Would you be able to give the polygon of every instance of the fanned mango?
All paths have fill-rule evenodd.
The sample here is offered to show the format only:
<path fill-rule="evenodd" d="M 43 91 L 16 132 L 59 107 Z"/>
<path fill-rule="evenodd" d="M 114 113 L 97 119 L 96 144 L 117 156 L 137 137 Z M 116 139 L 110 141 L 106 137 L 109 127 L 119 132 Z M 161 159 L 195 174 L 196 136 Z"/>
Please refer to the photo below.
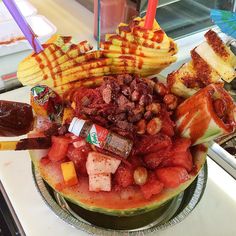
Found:
<path fill-rule="evenodd" d="M 177 52 L 177 48 L 175 44 L 173 42 L 173 46 L 174 47 L 170 48 L 170 45 L 165 46 L 162 44 L 158 47 L 160 48 L 152 48 L 145 46 L 137 44 L 139 43 L 134 42 L 130 42 L 122 38 L 121 36 L 117 35 L 108 35 L 106 36 L 107 40 L 106 41 L 101 43 L 101 48 L 107 49 L 108 46 L 107 45 L 111 44 L 115 46 L 123 47 L 127 48 L 131 51 L 138 50 L 143 52 L 144 54 L 145 52 L 150 53 L 157 54 L 161 56 L 163 54 L 168 53 L 172 55 L 173 55 Z M 170 43 L 171 42 L 174 40 L 170 39 Z"/>
<path fill-rule="evenodd" d="M 102 76 L 98 76 L 100 77 L 91 77 L 87 79 L 84 79 L 77 81 L 72 82 L 54 87 L 54 91 L 61 95 L 65 93 L 67 91 L 71 89 L 74 89 L 82 87 L 95 87 L 101 85 L 101 82 L 102 84 L 104 77 Z"/>
<path fill-rule="evenodd" d="M 52 69 L 46 68 L 40 71 L 42 72 L 35 74 L 34 74 L 27 78 L 25 78 L 29 80 L 33 83 L 40 83 L 42 77 L 44 77 L 44 80 L 53 79 L 59 75 L 60 76 L 67 76 L 74 73 L 78 72 L 78 73 L 83 71 L 93 69 L 104 66 L 110 65 L 112 61 L 112 59 L 106 58 L 100 58 L 100 60 L 93 60 L 85 61 L 81 63 L 70 63 L 69 61 L 63 64 L 63 66 L 60 66 Z"/>
<path fill-rule="evenodd" d="M 86 41 L 78 43 L 73 42 L 72 36 L 65 36 L 55 35 L 43 45 L 44 50 L 38 54 L 32 53 L 19 64 L 17 75 L 20 82 L 24 85 L 46 85 L 56 90 L 57 93 L 61 94 L 65 92 L 69 89 L 82 86 L 92 86 L 99 83 L 100 79 L 93 80 L 89 78 L 99 78 L 111 74 L 132 73 L 144 76 L 152 75 L 158 73 L 176 60 L 177 47 L 173 40 L 167 36 L 155 20 L 152 31 L 144 28 L 144 18 L 137 17 L 128 24 L 121 23 L 118 27 L 116 35 L 106 35 L 107 42 L 101 42 L 101 50 L 94 51 L 90 51 L 93 47 Z"/>
<path fill-rule="evenodd" d="M 19 79 L 22 83 L 26 79 L 27 81 L 27 77 L 34 75 L 32 74 L 42 73 L 45 68 L 51 69 L 60 65 L 66 62 L 71 59 L 75 58 L 83 54 L 91 49 L 90 45 L 87 41 L 83 41 L 77 45 L 69 43 L 66 43 L 60 46 L 55 42 L 55 44 L 44 45 L 45 48 L 44 51 L 38 54 L 33 54 L 22 61 L 19 65 L 17 74 Z M 63 38 L 62 36 L 60 39 Z"/>
<path fill-rule="evenodd" d="M 108 57 L 113 59 L 112 66 L 112 73 L 133 73 L 145 76 L 156 74 L 168 66 L 172 63 L 176 61 L 176 57 L 174 56 L 177 52 L 177 47 L 173 40 L 167 36 L 155 20 L 152 30 L 148 30 L 144 28 L 144 18 L 138 17 L 132 20 L 129 24 L 121 23 L 118 27 L 116 31 L 117 34 L 110 34 L 106 35 L 106 41 L 101 43 L 101 48 L 103 51 L 104 56 Z M 114 68 L 117 66 L 118 68 Z"/>

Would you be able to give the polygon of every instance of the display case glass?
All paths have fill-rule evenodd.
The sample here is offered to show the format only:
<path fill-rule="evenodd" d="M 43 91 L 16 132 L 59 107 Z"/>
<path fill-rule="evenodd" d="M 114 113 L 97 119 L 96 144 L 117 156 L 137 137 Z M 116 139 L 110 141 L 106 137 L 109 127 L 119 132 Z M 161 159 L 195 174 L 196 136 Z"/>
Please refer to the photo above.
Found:
<path fill-rule="evenodd" d="M 210 10 L 213 8 L 221 9 L 224 10 L 235 11 L 236 7 L 236 0 L 159 0 L 159 5 L 156 14 L 156 18 L 162 28 L 166 31 L 168 35 L 176 39 L 176 38 L 183 37 L 187 35 L 192 34 L 204 29 L 211 27 L 213 23 L 210 18 Z M 137 1 L 138 10 L 140 15 L 143 16 L 146 14 L 146 11 L 148 0 L 140 0 L 139 3 Z"/>

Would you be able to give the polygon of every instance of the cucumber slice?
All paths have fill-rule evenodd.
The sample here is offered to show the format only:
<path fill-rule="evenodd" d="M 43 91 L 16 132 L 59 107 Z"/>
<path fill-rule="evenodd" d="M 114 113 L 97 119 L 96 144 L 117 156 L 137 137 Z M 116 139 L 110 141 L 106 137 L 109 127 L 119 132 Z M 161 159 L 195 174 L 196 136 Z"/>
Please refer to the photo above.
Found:
<path fill-rule="evenodd" d="M 192 144 L 194 145 L 207 142 L 216 138 L 224 134 L 229 133 L 233 131 L 235 127 L 235 105 L 232 98 L 230 96 L 223 88 L 222 85 L 216 84 L 215 85 L 211 84 L 183 102 L 177 109 L 176 114 L 176 121 L 177 129 L 180 135 L 184 137 L 192 139 Z M 213 104 L 214 100 L 219 98 L 224 100 L 227 105 L 225 116 L 227 120 L 223 118 L 221 120 L 217 115 Z"/>

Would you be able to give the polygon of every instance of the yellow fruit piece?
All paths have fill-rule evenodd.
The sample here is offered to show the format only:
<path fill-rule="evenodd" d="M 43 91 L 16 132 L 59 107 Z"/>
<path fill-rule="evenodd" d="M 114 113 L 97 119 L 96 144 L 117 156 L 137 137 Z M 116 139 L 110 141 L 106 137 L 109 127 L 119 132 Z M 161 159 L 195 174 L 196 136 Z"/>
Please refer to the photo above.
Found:
<path fill-rule="evenodd" d="M 36 66 L 29 68 L 31 69 L 21 71 L 19 67 L 17 76 L 26 83 L 31 81 L 32 77 L 35 78 L 39 77 L 37 78 L 43 79 L 46 77 L 51 77 L 54 73 L 58 73 L 69 69 L 77 66 L 81 63 L 85 63 L 86 61 L 95 59 L 100 58 L 100 53 L 97 53 L 97 51 L 92 52 L 85 54 L 81 55 L 81 50 L 84 51 L 84 49 L 82 49 L 77 45 L 75 49 L 68 51 L 67 54 L 62 54 L 61 50 L 56 51 L 53 55 L 47 55 L 48 59 L 48 61 L 44 62 L 45 61 L 39 62 L 41 63 Z"/>
<path fill-rule="evenodd" d="M 35 102 L 35 101 L 32 95 L 31 95 L 30 99 L 30 103 L 36 115 L 39 116 L 47 117 L 48 115 L 47 110 L 41 105 Z"/>
<path fill-rule="evenodd" d="M 84 79 L 72 82 L 67 83 L 53 88 L 55 92 L 56 92 L 60 95 L 64 94 L 67 91 L 73 89 L 71 90 L 82 87 L 95 87 L 101 85 L 101 84 L 103 81 L 103 76 L 98 76 L 100 77 L 91 77 L 87 78 L 85 77 Z M 66 97 L 65 98 L 66 100 Z"/>
<path fill-rule="evenodd" d="M 64 108 L 64 111 L 62 121 L 62 125 L 67 124 L 69 124 L 72 120 L 74 116 L 74 110 L 72 108 L 68 107 Z"/>
<path fill-rule="evenodd" d="M 63 175 L 65 185 L 69 187 L 74 185 L 78 184 L 78 180 L 77 175 L 75 169 L 74 163 L 71 161 L 67 162 L 65 162 L 61 164 L 62 175 Z"/>

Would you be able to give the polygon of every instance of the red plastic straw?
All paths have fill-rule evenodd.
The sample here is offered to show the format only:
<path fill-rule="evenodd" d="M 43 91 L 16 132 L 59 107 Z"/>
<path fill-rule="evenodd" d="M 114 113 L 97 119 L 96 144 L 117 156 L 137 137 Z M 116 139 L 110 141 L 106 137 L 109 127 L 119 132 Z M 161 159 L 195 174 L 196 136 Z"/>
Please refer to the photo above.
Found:
<path fill-rule="evenodd" d="M 145 29 L 149 29 L 149 30 L 153 28 L 153 25 L 156 14 L 156 9 L 158 4 L 158 0 L 149 0 L 148 3 L 147 14 L 146 12 L 145 26 L 144 24 Z"/>

